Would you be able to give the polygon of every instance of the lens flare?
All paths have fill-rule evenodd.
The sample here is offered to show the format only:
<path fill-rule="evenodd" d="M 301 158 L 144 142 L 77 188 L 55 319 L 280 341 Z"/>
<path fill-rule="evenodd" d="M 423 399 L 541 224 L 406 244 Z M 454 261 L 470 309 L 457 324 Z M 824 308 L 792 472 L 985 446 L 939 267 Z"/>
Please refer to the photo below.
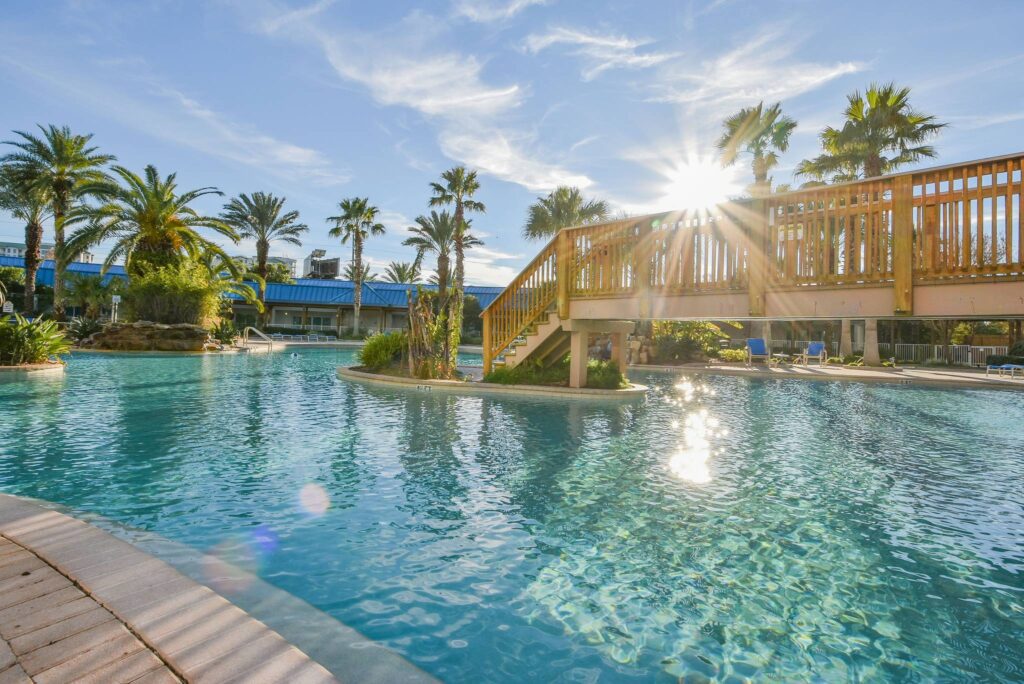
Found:
<path fill-rule="evenodd" d="M 716 432 L 720 422 L 715 418 L 708 415 L 708 410 L 702 410 L 690 413 L 686 418 L 683 430 L 684 445 L 669 461 L 669 468 L 677 477 L 695 484 L 706 484 L 712 479 L 708 464 L 712 451 L 712 438 L 724 435 L 724 431 Z"/>
<path fill-rule="evenodd" d="M 325 514 L 330 505 L 330 500 L 326 491 L 319 485 L 313 483 L 309 483 L 302 487 L 299 493 L 299 505 L 301 509 L 311 516 L 318 517 Z"/>

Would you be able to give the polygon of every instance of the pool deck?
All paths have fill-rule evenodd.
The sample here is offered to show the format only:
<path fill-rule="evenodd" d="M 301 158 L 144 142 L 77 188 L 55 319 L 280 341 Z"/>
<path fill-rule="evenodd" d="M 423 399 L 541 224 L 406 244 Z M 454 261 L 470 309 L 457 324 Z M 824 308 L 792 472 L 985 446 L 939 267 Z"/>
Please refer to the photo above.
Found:
<path fill-rule="evenodd" d="M 0 494 L 0 682 L 78 682 L 155 684 L 161 682 L 337 682 L 332 674 L 282 637 L 210 589 L 191 580 L 166 563 L 89 524 L 18 497 Z"/>
<path fill-rule="evenodd" d="M 824 367 L 793 365 L 766 367 L 763 363 L 749 367 L 738 364 L 685 364 L 676 366 L 646 365 L 630 365 L 629 371 L 654 371 L 663 372 L 724 375 L 768 379 L 790 379 L 832 381 L 875 382 L 906 385 L 988 389 L 1024 390 L 1024 377 L 999 376 L 995 374 L 986 375 L 984 370 L 935 368 L 917 366 L 895 368 L 828 366 Z"/>

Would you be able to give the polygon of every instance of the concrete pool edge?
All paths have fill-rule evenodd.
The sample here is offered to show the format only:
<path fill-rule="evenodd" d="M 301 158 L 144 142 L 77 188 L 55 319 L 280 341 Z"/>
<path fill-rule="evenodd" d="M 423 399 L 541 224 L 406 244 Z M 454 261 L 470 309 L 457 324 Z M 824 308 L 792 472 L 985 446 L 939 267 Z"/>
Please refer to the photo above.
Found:
<path fill-rule="evenodd" d="M 0 535 L 26 548 L 63 575 L 114 616 L 186 681 L 224 681 L 237 679 L 266 682 L 338 682 L 329 670 L 271 627 L 209 587 L 180 572 L 176 564 L 149 553 L 95 525 L 31 499 L 0 493 Z M 381 674 L 391 675 L 389 681 L 431 682 L 436 680 L 401 658 L 352 630 L 323 614 L 324 618 L 349 631 L 346 645 L 353 649 L 350 655 L 363 660 L 353 672 L 347 672 L 346 681 L 372 681 Z M 302 601 L 276 588 L 264 610 L 277 610 L 282 607 L 281 594 Z M 323 620 L 309 629 L 323 628 Z M 192 560 L 202 555 L 192 550 Z M 186 547 L 168 541 L 180 550 Z M 361 670 L 364 676 L 353 676 Z"/>
<path fill-rule="evenodd" d="M 13 375 L 18 374 L 32 375 L 49 374 L 56 372 L 63 372 L 66 367 L 64 363 L 43 363 L 41 364 L 26 364 L 14 366 L 0 366 L 0 373 Z"/>
<path fill-rule="evenodd" d="M 424 391 L 438 390 L 468 394 L 498 394 L 508 396 L 538 396 L 557 397 L 578 400 L 634 400 L 644 397 L 648 390 L 648 386 L 631 383 L 628 389 L 611 390 L 588 388 L 573 388 L 554 386 L 514 385 L 501 385 L 488 383 L 453 380 L 428 380 L 371 373 L 350 367 L 338 366 L 337 371 L 338 378 L 373 384 L 391 386 L 397 386 Z"/>
<path fill-rule="evenodd" d="M 916 367 L 886 368 L 862 367 L 855 368 L 837 367 L 796 366 L 781 368 L 754 367 L 723 365 L 687 364 L 675 366 L 646 364 L 630 365 L 626 372 L 633 371 L 705 375 L 716 375 L 762 379 L 873 383 L 923 387 L 955 389 L 998 389 L 1014 391 L 1024 391 L 1024 379 L 993 376 L 973 371 L 958 371 Z"/>

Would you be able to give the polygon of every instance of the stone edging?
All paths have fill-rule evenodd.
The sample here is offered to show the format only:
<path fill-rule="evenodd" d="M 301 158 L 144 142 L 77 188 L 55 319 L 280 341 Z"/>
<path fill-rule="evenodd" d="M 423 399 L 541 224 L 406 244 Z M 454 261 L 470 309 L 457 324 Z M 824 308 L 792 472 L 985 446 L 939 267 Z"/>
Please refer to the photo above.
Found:
<path fill-rule="evenodd" d="M 637 399 L 645 396 L 648 389 L 645 385 L 631 384 L 629 388 L 620 390 L 537 386 L 531 385 L 501 385 L 488 383 L 451 380 L 423 380 L 396 376 L 377 374 L 356 370 L 350 367 L 337 367 L 337 374 L 340 378 L 384 385 L 398 385 L 426 391 L 439 390 L 471 394 L 489 394 L 555 396 L 569 399 L 612 400 L 623 399 Z"/>
<path fill-rule="evenodd" d="M 61 363 L 45 363 L 41 364 L 27 364 L 15 366 L 0 366 L 0 372 L 7 372 L 16 373 L 20 372 L 27 373 L 33 373 L 61 371 L 65 371 L 65 364 Z"/>
<path fill-rule="evenodd" d="M 908 368 L 864 367 L 850 368 L 837 366 L 829 368 L 826 373 L 813 366 L 807 371 L 801 366 L 797 370 L 757 368 L 752 370 L 742 366 L 685 364 L 677 366 L 649 365 L 631 365 L 628 370 L 650 372 L 687 373 L 778 380 L 827 381 L 896 384 L 906 386 L 924 386 L 936 388 L 965 389 L 998 389 L 1016 391 L 1024 390 L 1024 380 L 985 376 L 979 373 L 977 378 L 963 378 L 951 375 L 939 377 L 922 377 L 914 372 L 918 369 Z M 942 371 L 931 371 L 939 375 Z"/>
<path fill-rule="evenodd" d="M 185 681 L 225 681 L 243 676 L 246 681 L 275 682 L 337 682 L 331 673 L 263 624 L 210 589 L 191 580 L 166 563 L 89 524 L 15 496 L 0 494 L 0 534 L 28 549 L 65 576 L 116 617 Z"/>

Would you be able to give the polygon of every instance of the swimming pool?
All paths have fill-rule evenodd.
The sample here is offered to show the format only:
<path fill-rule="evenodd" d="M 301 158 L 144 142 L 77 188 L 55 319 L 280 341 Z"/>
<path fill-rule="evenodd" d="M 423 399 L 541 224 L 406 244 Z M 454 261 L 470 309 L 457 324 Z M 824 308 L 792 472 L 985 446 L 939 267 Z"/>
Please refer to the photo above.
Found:
<path fill-rule="evenodd" d="M 334 366 L 352 362 L 351 351 L 307 350 L 268 355 L 127 357 L 92 354 L 73 357 L 64 378 L 0 383 L 0 490 L 49 500 L 154 532 L 237 563 L 401 653 L 427 671 L 447 681 L 628 681 L 769 678 L 792 680 L 1021 679 L 1024 666 L 1024 393 L 917 389 L 894 386 L 706 377 L 684 381 L 665 373 L 638 377 L 653 390 L 643 405 L 575 403 L 532 397 L 461 396 L 350 384 L 335 377 Z"/>

